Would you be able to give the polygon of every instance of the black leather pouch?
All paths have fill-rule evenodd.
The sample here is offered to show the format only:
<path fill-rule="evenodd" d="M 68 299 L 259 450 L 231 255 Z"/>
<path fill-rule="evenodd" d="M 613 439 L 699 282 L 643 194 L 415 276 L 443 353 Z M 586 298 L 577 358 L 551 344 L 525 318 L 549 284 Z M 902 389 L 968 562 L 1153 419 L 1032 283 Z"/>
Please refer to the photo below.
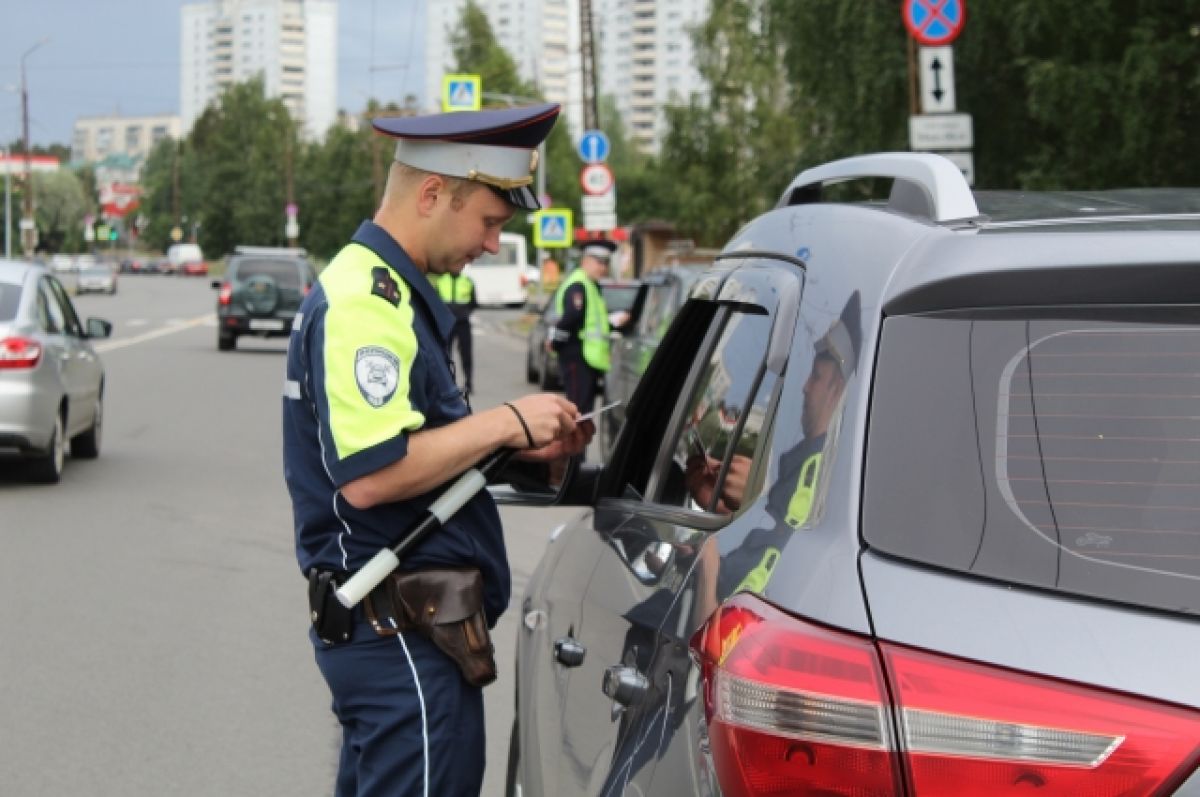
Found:
<path fill-rule="evenodd" d="M 317 636 L 328 645 L 348 642 L 351 638 L 353 626 L 353 611 L 344 607 L 338 600 L 335 593 L 338 585 L 334 572 L 312 569 L 309 573 L 308 595 L 310 610 L 310 619 Z"/>

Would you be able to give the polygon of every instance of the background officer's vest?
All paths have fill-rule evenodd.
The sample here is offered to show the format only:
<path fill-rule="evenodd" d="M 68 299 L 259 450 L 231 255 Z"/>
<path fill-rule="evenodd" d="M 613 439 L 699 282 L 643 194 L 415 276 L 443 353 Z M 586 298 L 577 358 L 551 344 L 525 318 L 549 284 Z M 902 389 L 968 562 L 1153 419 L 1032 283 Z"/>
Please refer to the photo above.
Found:
<path fill-rule="evenodd" d="M 585 320 L 579 332 L 579 336 L 582 342 L 582 353 L 587 364 L 594 369 L 606 373 L 610 367 L 610 327 L 601 296 L 595 283 L 587 277 L 582 268 L 576 268 L 563 283 L 556 296 L 556 310 L 560 319 L 563 313 L 563 301 L 566 291 L 573 285 L 578 283 L 583 285 L 586 299 Z"/>
<path fill-rule="evenodd" d="M 473 292 L 473 283 L 470 278 L 462 275 L 457 276 L 447 273 L 431 279 L 435 286 L 441 299 L 447 304 L 459 304 L 463 305 L 470 304 Z"/>

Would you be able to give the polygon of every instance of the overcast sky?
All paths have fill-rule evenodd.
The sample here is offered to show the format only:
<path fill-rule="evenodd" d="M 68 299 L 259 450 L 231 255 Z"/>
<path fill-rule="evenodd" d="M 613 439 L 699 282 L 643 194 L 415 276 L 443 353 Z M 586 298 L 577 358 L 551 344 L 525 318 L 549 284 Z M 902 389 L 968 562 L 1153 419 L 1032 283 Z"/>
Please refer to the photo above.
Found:
<path fill-rule="evenodd" d="M 0 0 L 0 144 L 21 138 L 20 71 L 21 56 L 43 38 L 49 39 L 25 59 L 29 96 L 30 136 L 34 144 L 70 143 L 76 117 L 119 113 L 125 115 L 175 114 L 179 113 L 179 76 L 180 8 L 190 0 Z M 400 103 L 409 92 L 419 97 L 422 92 L 424 0 L 339 0 L 338 107 L 353 111 L 362 110 L 369 96 Z"/>

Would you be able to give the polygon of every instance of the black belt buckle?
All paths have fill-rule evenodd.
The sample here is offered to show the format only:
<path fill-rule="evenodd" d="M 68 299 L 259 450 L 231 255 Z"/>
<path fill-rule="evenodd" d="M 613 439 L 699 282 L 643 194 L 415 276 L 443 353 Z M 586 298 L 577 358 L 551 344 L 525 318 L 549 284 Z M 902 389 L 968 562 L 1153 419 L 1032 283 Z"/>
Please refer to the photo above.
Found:
<path fill-rule="evenodd" d="M 336 644 L 350 641 L 353 627 L 353 611 L 345 607 L 337 600 L 336 593 L 338 582 L 333 571 L 321 571 L 314 568 L 309 573 L 309 585 L 308 592 L 311 622 L 318 637 L 327 644 Z"/>

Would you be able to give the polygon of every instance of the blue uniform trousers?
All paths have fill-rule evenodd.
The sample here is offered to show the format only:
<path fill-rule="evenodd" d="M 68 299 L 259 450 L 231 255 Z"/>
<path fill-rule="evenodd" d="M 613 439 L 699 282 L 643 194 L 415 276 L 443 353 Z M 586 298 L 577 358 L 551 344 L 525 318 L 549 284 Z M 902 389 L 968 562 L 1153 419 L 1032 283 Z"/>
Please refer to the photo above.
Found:
<path fill-rule="evenodd" d="M 331 646 L 315 640 L 317 664 L 333 695 L 332 709 L 344 729 L 336 792 L 337 797 L 451 797 L 479 795 L 485 763 L 485 733 L 482 690 L 465 683 L 455 663 L 415 631 L 393 637 L 378 637 L 367 623 L 358 622 L 351 643 Z"/>

